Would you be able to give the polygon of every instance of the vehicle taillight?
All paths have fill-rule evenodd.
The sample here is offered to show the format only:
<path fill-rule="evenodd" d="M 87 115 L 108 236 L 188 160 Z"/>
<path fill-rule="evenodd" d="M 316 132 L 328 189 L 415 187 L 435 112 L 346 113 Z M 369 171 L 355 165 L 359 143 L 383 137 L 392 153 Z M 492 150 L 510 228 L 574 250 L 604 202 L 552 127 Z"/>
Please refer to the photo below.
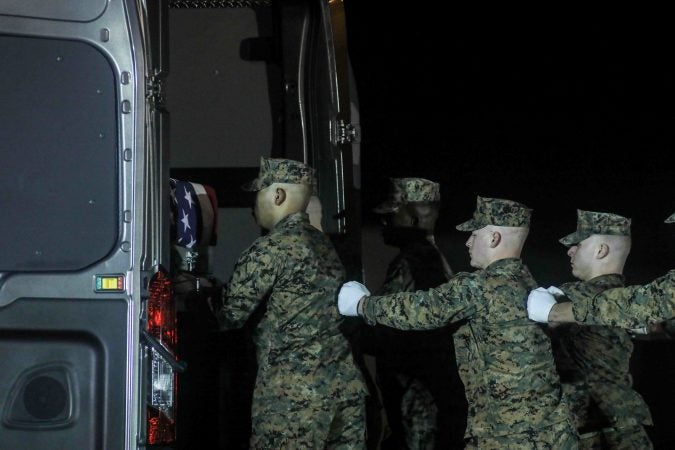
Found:
<path fill-rule="evenodd" d="M 175 441 L 176 433 L 175 415 L 176 411 L 175 402 L 177 391 L 177 375 L 167 360 L 155 349 L 151 348 L 150 356 L 151 358 L 149 396 L 147 400 L 147 444 L 165 444 Z M 177 344 L 177 327 L 171 280 L 165 274 L 160 271 L 153 278 L 149 287 L 149 299 L 147 303 L 147 325 L 148 333 L 158 341 L 171 353 Z"/>
<path fill-rule="evenodd" d="M 177 335 L 176 330 L 177 329 L 175 308 L 173 300 L 172 282 L 163 272 L 157 272 L 150 284 L 149 288 L 148 315 L 148 332 L 170 350 L 175 348 Z"/>

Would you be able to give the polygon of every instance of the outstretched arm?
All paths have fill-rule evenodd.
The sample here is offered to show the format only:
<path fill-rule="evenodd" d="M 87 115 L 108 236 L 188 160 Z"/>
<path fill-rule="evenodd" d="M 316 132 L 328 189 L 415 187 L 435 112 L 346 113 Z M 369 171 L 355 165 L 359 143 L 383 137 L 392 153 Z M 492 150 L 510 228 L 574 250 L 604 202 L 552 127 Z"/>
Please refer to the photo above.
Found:
<path fill-rule="evenodd" d="M 407 292 L 402 292 L 385 296 L 370 296 L 351 282 L 345 284 L 338 298 L 340 312 L 345 315 L 362 315 L 368 324 L 373 325 L 377 323 L 399 329 L 432 329 L 441 327 L 455 321 L 460 320 L 473 314 L 476 308 L 476 304 L 482 296 L 472 274 L 460 274 L 448 282 L 436 288 L 427 291 Z"/>
<path fill-rule="evenodd" d="M 573 308 L 576 321 L 588 324 L 606 325 L 630 329 L 644 328 L 650 324 L 660 322 L 675 317 L 675 269 L 664 276 L 644 285 L 610 289 L 603 292 L 590 299 L 585 299 Z"/>

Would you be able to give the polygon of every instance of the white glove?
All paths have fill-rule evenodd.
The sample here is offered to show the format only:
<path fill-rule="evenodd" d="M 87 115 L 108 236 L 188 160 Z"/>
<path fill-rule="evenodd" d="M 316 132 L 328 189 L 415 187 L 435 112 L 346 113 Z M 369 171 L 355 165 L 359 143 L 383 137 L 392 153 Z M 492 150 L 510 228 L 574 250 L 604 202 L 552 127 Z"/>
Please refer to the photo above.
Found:
<path fill-rule="evenodd" d="M 355 281 L 351 281 L 346 283 L 342 286 L 338 295 L 338 307 L 340 314 L 347 316 L 358 316 L 358 305 L 360 300 L 365 296 L 370 296 L 370 291 L 362 284 Z"/>
<path fill-rule="evenodd" d="M 549 312 L 556 303 L 555 296 L 546 289 L 540 287 L 531 291 L 528 296 L 527 305 L 528 316 L 531 320 L 542 323 L 548 323 Z"/>
<path fill-rule="evenodd" d="M 557 287 L 555 286 L 550 286 L 545 290 L 556 297 L 563 296 L 565 295 L 564 292 Z"/>

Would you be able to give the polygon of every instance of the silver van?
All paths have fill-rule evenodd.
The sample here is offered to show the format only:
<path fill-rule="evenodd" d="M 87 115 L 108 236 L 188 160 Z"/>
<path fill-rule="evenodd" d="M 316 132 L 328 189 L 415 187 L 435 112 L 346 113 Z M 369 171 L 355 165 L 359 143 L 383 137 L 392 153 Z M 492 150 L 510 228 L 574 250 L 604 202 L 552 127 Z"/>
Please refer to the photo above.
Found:
<path fill-rule="evenodd" d="M 181 377 L 191 371 L 189 355 L 181 355 L 180 317 L 187 309 L 172 295 L 176 271 L 197 271 L 226 280 L 238 253 L 260 233 L 250 216 L 250 200 L 237 189 L 242 182 L 255 176 L 260 155 L 303 160 L 317 169 L 324 231 L 332 237 L 351 275 L 360 276 L 358 185 L 357 107 L 350 83 L 342 2 L 330 0 L 189 1 L 177 0 L 0 0 L 0 285 L 0 449 L 135 449 L 176 447 L 180 441 L 181 389 L 188 387 L 193 393 L 203 387 L 180 384 Z M 213 234 L 219 236 L 189 247 L 177 243 L 171 230 L 171 178 L 209 186 L 217 198 Z"/>

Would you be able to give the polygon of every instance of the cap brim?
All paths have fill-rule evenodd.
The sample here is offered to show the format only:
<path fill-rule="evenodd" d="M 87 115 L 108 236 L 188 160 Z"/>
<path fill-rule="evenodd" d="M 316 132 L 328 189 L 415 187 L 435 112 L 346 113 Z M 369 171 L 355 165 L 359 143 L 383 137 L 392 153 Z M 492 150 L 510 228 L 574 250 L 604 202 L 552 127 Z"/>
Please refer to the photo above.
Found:
<path fill-rule="evenodd" d="M 577 244 L 587 238 L 589 236 L 584 236 L 578 232 L 574 232 L 560 239 L 559 238 L 559 242 L 566 246 L 572 246 Z"/>
<path fill-rule="evenodd" d="M 470 220 L 464 222 L 456 226 L 456 229 L 460 231 L 473 231 L 484 227 L 485 225 L 474 219 L 470 219 Z"/>
<path fill-rule="evenodd" d="M 379 205 L 373 209 L 373 212 L 380 214 L 388 214 L 396 212 L 400 207 L 400 203 L 388 200 Z"/>

